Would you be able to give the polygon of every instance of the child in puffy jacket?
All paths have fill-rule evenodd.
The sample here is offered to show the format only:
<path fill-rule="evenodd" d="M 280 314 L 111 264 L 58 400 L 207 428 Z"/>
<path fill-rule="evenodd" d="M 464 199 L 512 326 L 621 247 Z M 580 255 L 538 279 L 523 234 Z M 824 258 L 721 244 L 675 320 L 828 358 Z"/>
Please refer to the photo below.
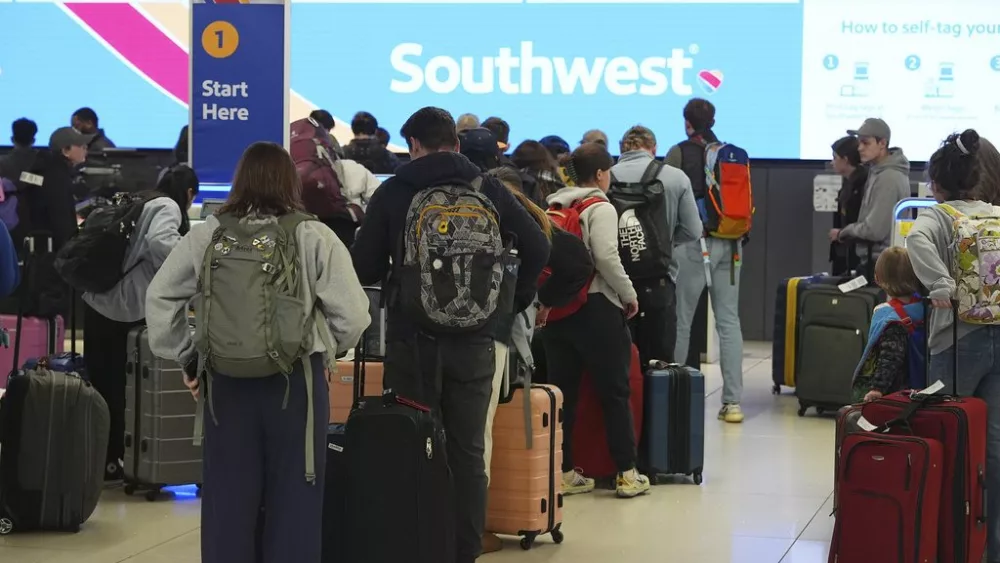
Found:
<path fill-rule="evenodd" d="M 878 258 L 875 268 L 875 282 L 887 293 L 887 301 L 876 308 L 873 313 L 867 346 L 856 370 L 853 381 L 854 403 L 869 402 L 905 388 L 924 385 L 925 373 L 925 356 L 924 308 L 921 296 L 922 285 L 915 274 L 906 248 L 892 247 L 883 252 Z"/>

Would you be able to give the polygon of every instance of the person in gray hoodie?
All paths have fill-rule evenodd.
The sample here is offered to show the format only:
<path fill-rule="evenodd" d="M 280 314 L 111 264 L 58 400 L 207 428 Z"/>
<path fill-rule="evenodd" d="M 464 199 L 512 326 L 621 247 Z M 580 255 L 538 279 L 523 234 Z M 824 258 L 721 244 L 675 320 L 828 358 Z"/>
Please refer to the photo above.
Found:
<path fill-rule="evenodd" d="M 677 328 L 676 301 L 677 260 L 671 255 L 667 275 L 659 279 L 632 279 L 638 293 L 641 312 L 630 323 L 633 339 L 638 347 L 643 365 L 648 365 L 651 360 L 673 362 Z M 659 242 L 672 252 L 673 246 L 698 240 L 702 234 L 703 227 L 694 198 L 690 180 L 679 168 L 659 163 L 659 172 L 656 178 L 664 188 L 664 214 L 662 220 L 667 227 L 662 232 L 670 238 Z M 651 165 L 656 165 L 657 140 L 653 131 L 641 125 L 637 125 L 627 130 L 620 143 L 621 155 L 618 162 L 612 169 L 613 178 L 622 184 L 639 183 Z M 623 213 L 619 223 L 620 242 L 628 239 L 630 228 Z M 655 236 L 655 233 L 644 233 L 644 237 Z"/>
<path fill-rule="evenodd" d="M 1000 324 L 972 324 L 958 320 L 957 330 L 958 350 L 951 349 L 956 312 L 952 312 L 952 300 L 958 296 L 953 266 L 956 250 L 953 215 L 1000 217 L 1000 210 L 989 203 L 975 199 L 981 176 L 981 166 L 979 161 L 980 139 L 975 130 L 967 130 L 963 133 L 950 136 L 928 161 L 928 172 L 935 199 L 941 204 L 924 210 L 915 221 L 905 241 L 914 271 L 927 290 L 934 308 L 929 320 L 929 341 L 931 360 L 928 381 L 942 380 L 950 393 L 957 366 L 957 390 L 960 395 L 978 397 L 986 401 L 988 407 L 986 489 L 1000 492 Z M 1000 563 L 1000 493 L 987 496 L 987 562 Z"/>
<path fill-rule="evenodd" d="M 569 209 L 579 202 L 590 201 L 580 214 L 582 237 L 593 257 L 596 272 L 588 292 L 587 300 L 578 311 L 562 319 L 546 323 L 547 312 L 541 308 L 538 316 L 546 327 L 542 332 L 549 380 L 564 392 L 563 463 L 563 490 L 566 495 L 593 491 L 594 481 L 576 473 L 572 452 L 573 432 L 581 378 L 585 371 L 591 375 L 603 412 L 609 450 L 619 472 L 616 484 L 618 497 L 632 497 L 649 492 L 650 480 L 636 470 L 637 447 L 630 404 L 629 376 L 631 357 L 631 340 L 626 322 L 639 312 L 637 294 L 622 264 L 618 250 L 618 215 L 606 196 L 610 183 L 613 160 L 603 144 L 587 143 L 575 149 L 569 162 L 570 173 L 577 187 L 564 187 L 547 198 L 550 208 Z"/>
<path fill-rule="evenodd" d="M 308 311 L 316 310 L 325 318 L 329 334 L 323 334 L 322 325 L 315 326 L 307 353 L 294 363 L 292 373 L 245 379 L 214 373 L 208 379 L 209 404 L 204 420 L 201 562 L 206 563 L 250 562 L 320 562 L 326 456 L 316 454 L 311 473 L 305 458 L 312 452 L 325 452 L 329 410 L 324 355 L 344 353 L 355 346 L 370 322 L 369 301 L 356 276 L 348 250 L 331 229 L 316 220 L 305 220 L 295 229 L 299 282 L 299 299 Z M 255 143 L 246 150 L 238 165 L 227 201 L 217 213 L 193 228 L 176 246 L 152 280 L 145 302 L 149 347 L 156 356 L 185 365 L 185 382 L 195 396 L 199 396 L 201 377 L 195 377 L 198 360 L 188 320 L 188 304 L 200 290 L 200 273 L 222 216 L 242 222 L 277 221 L 277 217 L 301 210 L 301 184 L 290 156 L 281 146 L 270 143 Z M 310 427 L 309 413 L 313 414 L 311 446 L 303 457 L 303 435 Z M 262 505 L 267 514 L 262 531 L 257 529 L 257 516 Z M 311 391 L 304 375 L 312 370 L 312 405 L 307 398 Z M 262 535 L 263 552 L 258 554 L 255 539 Z M 246 287 L 231 287 L 235 294 L 246 293 Z M 261 326 L 246 326 L 247 331 L 260 331 Z"/>
<path fill-rule="evenodd" d="M 187 213 L 198 190 L 199 182 L 193 170 L 185 165 L 179 165 L 167 170 L 158 183 L 157 190 L 163 196 L 150 200 L 144 205 L 130 242 L 122 269 L 126 273 L 114 288 L 104 293 L 83 293 L 82 298 L 86 305 L 83 316 L 85 359 L 87 370 L 92 383 L 108 404 L 111 421 L 105 475 L 106 482 L 117 482 L 123 479 L 122 461 L 124 456 L 126 363 L 128 358 L 127 336 L 132 328 L 141 324 L 145 316 L 145 299 L 148 288 L 154 276 L 172 250 L 190 229 Z"/>
<path fill-rule="evenodd" d="M 860 259 L 871 268 L 880 252 L 891 245 L 892 231 L 894 222 L 893 211 L 897 202 L 911 195 L 909 175 L 910 165 L 901 148 L 889 148 L 891 130 L 884 120 L 869 117 L 857 130 L 848 130 L 847 134 L 858 136 L 861 161 L 869 166 L 868 178 L 857 221 L 840 229 L 832 228 L 828 236 L 832 242 L 858 243 Z M 868 255 L 868 244 L 871 248 L 871 256 Z"/>

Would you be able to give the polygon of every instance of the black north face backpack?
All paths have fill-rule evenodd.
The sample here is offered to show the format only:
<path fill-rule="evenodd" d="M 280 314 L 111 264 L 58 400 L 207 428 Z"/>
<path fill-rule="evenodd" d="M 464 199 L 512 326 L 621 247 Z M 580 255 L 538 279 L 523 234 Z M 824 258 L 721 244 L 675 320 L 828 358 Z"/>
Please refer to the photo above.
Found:
<path fill-rule="evenodd" d="M 654 159 L 647 168 L 639 182 L 631 183 L 620 182 L 612 175 L 610 188 L 606 194 L 619 214 L 619 251 L 624 268 L 633 281 L 662 279 L 668 277 L 672 254 L 672 234 L 668 228 L 666 213 L 665 188 L 659 179 L 659 175 L 665 164 Z"/>

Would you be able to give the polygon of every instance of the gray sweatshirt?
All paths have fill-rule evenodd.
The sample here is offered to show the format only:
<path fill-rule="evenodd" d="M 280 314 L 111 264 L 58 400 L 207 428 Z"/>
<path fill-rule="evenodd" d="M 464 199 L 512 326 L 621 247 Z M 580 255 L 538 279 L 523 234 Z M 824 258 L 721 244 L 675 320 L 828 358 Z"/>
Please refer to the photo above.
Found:
<path fill-rule="evenodd" d="M 690 180 L 684 172 L 673 166 L 667 165 L 662 168 L 658 178 L 664 186 L 666 215 L 665 220 L 671 233 L 674 246 L 697 240 L 703 234 L 703 225 L 695 201 Z M 645 150 L 623 152 L 618 162 L 611 170 L 618 181 L 631 183 L 640 181 L 647 168 L 653 159 L 653 155 Z M 672 259 L 669 271 L 671 279 L 676 280 L 678 269 L 677 259 Z"/>
<path fill-rule="evenodd" d="M 585 210 L 581 216 L 581 226 L 584 243 L 590 251 L 594 259 L 596 274 L 588 293 L 601 293 L 617 306 L 637 301 L 637 294 L 621 262 L 618 247 L 618 214 L 603 191 L 595 187 L 564 187 L 547 198 L 548 205 L 557 204 L 568 207 L 575 201 L 593 197 L 601 198 L 604 202 L 595 204 Z"/>
<path fill-rule="evenodd" d="M 956 283 L 951 274 L 951 265 L 955 259 L 953 219 L 940 209 L 933 207 L 920 212 L 906 239 L 906 245 L 914 271 L 921 282 L 929 291 L 929 297 L 933 299 L 951 299 L 955 297 Z M 936 354 L 952 346 L 954 315 L 952 311 L 934 309 L 929 324 L 931 353 Z M 995 213 L 993 205 L 980 201 L 951 201 L 947 203 L 965 215 L 991 215 Z M 958 328 L 959 339 L 984 326 L 960 322 Z"/>
<path fill-rule="evenodd" d="M 180 242 L 181 210 L 177 203 L 168 197 L 160 197 L 146 203 L 140 216 L 122 267 L 126 274 L 116 286 L 107 292 L 99 294 L 89 293 L 82 294 L 82 299 L 95 310 L 107 318 L 121 322 L 135 322 L 145 318 L 145 301 L 148 287 L 159 269 L 175 246 Z"/>
<path fill-rule="evenodd" d="M 910 183 L 909 178 L 910 164 L 900 148 L 891 148 L 885 160 L 871 166 L 857 222 L 851 224 L 841 229 L 840 238 L 846 240 L 855 239 L 874 242 L 873 250 L 877 254 L 891 245 L 892 230 L 894 221 L 893 212 L 895 205 L 901 200 L 910 196 Z"/>
<path fill-rule="evenodd" d="M 296 229 L 301 274 L 311 283 L 301 283 L 301 299 L 306 303 L 315 303 L 326 316 L 338 354 L 355 347 L 363 332 L 370 324 L 369 301 L 355 273 L 349 252 L 332 230 L 318 221 L 306 221 Z M 176 246 L 152 280 L 146 298 L 146 318 L 150 348 L 157 357 L 187 363 L 195 352 L 194 343 L 188 325 L 187 312 L 189 303 L 196 295 L 203 258 L 214 231 L 220 225 L 213 215 L 203 223 L 195 226 Z M 314 331 L 311 353 L 327 352 L 318 333 Z"/>

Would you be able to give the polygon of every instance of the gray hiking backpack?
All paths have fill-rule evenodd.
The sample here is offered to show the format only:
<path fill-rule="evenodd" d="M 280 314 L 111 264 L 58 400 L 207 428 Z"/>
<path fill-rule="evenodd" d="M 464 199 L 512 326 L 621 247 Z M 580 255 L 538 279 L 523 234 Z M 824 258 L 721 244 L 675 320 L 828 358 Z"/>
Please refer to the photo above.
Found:
<path fill-rule="evenodd" d="M 219 223 L 206 250 L 199 282 L 199 298 L 196 304 L 195 344 L 200 360 L 199 374 L 209 382 L 209 409 L 212 410 L 209 374 L 216 373 L 235 378 L 260 378 L 282 373 L 287 378 L 293 371 L 296 361 L 301 359 L 305 374 L 309 410 L 312 408 L 313 375 L 308 355 L 312 342 L 313 328 L 318 329 L 326 348 L 328 365 L 336 352 L 325 318 L 313 303 L 303 303 L 301 296 L 302 270 L 299 260 L 295 230 L 303 221 L 316 220 L 313 216 L 297 212 L 275 217 L 246 218 L 242 220 L 231 214 L 217 215 Z M 306 477 L 313 480 L 313 414 L 309 412 L 306 419 Z M 287 405 L 288 395 L 287 387 L 283 405 Z M 195 424 L 201 423 L 201 408 Z M 201 435 L 199 425 L 196 440 Z"/>
<path fill-rule="evenodd" d="M 506 272 L 512 264 L 509 248 L 505 248 L 501 236 L 498 214 L 491 200 L 481 192 L 483 177 L 478 177 L 468 185 L 444 185 L 428 187 L 415 195 L 410 205 L 405 224 L 399 289 L 401 303 L 418 324 L 435 332 L 463 333 L 477 331 L 493 319 L 496 312 L 511 305 L 505 281 Z"/>

